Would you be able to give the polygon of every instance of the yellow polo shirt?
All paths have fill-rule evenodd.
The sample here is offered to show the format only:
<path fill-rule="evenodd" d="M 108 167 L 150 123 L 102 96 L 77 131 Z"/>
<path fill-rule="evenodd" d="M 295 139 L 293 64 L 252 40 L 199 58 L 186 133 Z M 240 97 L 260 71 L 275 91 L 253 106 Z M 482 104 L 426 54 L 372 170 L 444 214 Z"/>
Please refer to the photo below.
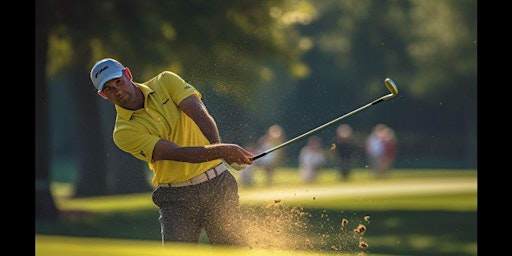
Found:
<path fill-rule="evenodd" d="M 141 89 L 145 97 L 144 108 L 134 111 L 115 105 L 117 114 L 113 134 L 114 143 L 122 150 L 131 154 L 135 157 L 148 163 L 149 167 L 154 173 L 152 183 L 156 186 L 161 183 L 181 182 L 187 180 L 216 166 L 221 163 L 221 159 L 200 163 L 191 163 L 166 160 L 152 161 L 153 148 L 159 139 L 163 138 L 183 147 L 190 146 L 202 146 L 210 144 L 208 140 L 202 133 L 196 123 L 185 114 L 177 105 L 188 96 L 195 94 L 201 98 L 201 94 L 193 87 L 176 74 L 165 70 L 147 82 L 134 84 Z"/>

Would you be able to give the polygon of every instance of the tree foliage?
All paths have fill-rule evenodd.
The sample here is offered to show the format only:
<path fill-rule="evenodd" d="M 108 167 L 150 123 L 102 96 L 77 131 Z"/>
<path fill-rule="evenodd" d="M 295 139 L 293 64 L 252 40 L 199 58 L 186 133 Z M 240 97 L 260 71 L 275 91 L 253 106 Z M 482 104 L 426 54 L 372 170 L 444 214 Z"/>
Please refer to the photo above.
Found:
<path fill-rule="evenodd" d="M 143 82 L 164 69 L 176 72 L 203 92 L 205 102 L 217 120 L 224 140 L 244 144 L 254 142 L 272 123 L 281 123 L 290 138 L 332 119 L 386 93 L 383 82 L 386 77 L 392 77 L 398 84 L 399 94 L 396 99 L 348 120 L 362 136 L 376 123 L 384 122 L 397 130 L 401 159 L 413 159 L 425 154 L 435 158 L 440 154 L 457 158 L 466 158 L 464 165 L 474 165 L 476 156 L 476 1 L 332 0 L 328 1 L 292 0 L 269 1 L 230 0 L 215 2 L 200 0 L 181 1 L 91 0 L 87 1 L 43 0 L 38 2 L 36 14 L 45 13 L 45 19 L 36 21 L 36 31 L 45 33 L 36 37 L 36 45 L 48 44 L 45 56 L 36 56 L 46 77 L 37 76 L 36 86 L 58 87 L 56 101 L 60 98 L 71 97 L 69 108 L 59 109 L 59 113 L 49 113 L 50 117 L 67 115 L 71 117 L 69 129 L 60 131 L 73 133 L 73 141 L 60 141 L 78 161 L 77 168 L 83 195 L 112 193 L 112 185 L 124 181 L 124 173 L 135 173 L 125 170 L 131 166 L 135 169 L 142 168 L 139 162 L 131 162 L 113 147 L 111 136 L 114 113 L 111 105 L 97 97 L 88 77 L 89 71 L 95 60 L 108 56 L 117 58 L 131 69 L 137 82 Z M 35 173 L 49 174 L 43 167 Z M 292 152 L 298 149 L 298 144 L 290 147 Z"/>

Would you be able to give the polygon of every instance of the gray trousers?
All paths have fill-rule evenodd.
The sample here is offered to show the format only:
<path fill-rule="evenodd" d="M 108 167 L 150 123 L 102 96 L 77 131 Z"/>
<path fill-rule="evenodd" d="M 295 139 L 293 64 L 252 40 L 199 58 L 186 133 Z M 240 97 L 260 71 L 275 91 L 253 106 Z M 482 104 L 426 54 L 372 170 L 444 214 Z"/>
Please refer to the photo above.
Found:
<path fill-rule="evenodd" d="M 162 239 L 163 246 L 167 242 L 174 242 L 195 243 L 199 242 L 201 231 L 203 227 L 211 244 L 245 246 L 244 232 L 241 223 L 241 219 L 237 181 L 229 170 L 212 179 L 196 185 L 181 187 L 157 187 L 153 192 L 152 197 L 153 201 L 159 208 Z"/>

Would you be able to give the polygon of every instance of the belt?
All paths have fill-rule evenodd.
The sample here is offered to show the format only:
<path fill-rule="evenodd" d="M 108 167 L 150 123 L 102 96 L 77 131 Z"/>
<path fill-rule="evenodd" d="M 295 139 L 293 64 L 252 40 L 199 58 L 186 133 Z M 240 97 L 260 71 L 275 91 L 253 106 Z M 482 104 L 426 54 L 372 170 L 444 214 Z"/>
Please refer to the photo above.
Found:
<path fill-rule="evenodd" d="M 222 173 L 228 170 L 224 163 L 221 164 L 200 174 L 191 178 L 191 179 L 181 182 L 161 183 L 157 186 L 162 187 L 181 187 L 195 185 L 199 184 L 212 179 L 218 176 Z"/>

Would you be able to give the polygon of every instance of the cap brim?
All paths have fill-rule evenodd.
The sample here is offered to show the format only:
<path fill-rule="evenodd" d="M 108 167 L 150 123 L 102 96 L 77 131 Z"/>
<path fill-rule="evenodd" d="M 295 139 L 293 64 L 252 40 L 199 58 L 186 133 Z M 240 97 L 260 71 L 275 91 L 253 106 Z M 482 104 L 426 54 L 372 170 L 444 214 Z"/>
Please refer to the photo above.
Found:
<path fill-rule="evenodd" d="M 98 89 L 100 91 L 102 91 L 103 88 L 105 83 L 113 79 L 122 77 L 123 73 L 123 71 L 122 70 L 113 73 L 105 77 L 100 83 Z"/>

